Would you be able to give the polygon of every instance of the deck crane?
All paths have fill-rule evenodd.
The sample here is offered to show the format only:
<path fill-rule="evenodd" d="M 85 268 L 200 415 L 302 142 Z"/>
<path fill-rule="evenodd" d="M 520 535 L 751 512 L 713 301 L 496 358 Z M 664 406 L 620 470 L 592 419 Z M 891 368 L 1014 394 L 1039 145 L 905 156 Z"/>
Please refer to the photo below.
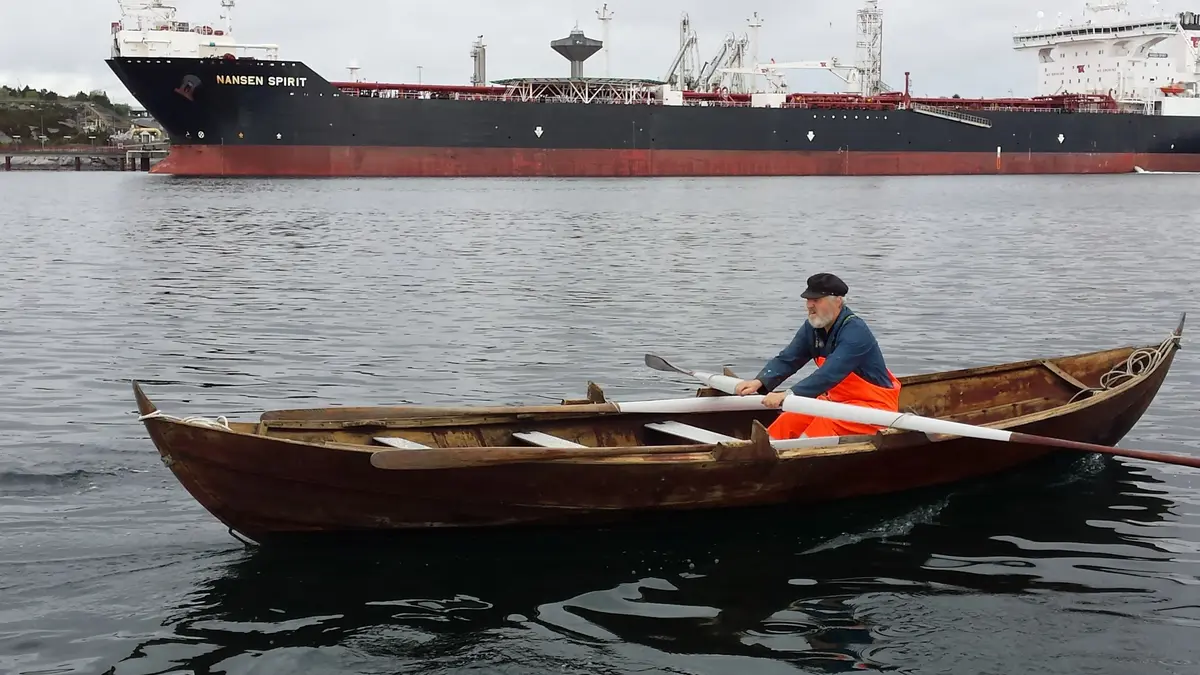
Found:
<path fill-rule="evenodd" d="M 878 0 L 863 0 L 863 7 L 857 13 L 857 62 L 853 65 L 843 65 L 836 57 L 826 61 L 806 61 L 756 64 L 746 67 L 727 58 L 721 62 L 714 61 L 713 72 L 708 73 L 708 81 L 724 75 L 742 79 L 747 75 L 764 75 L 774 93 L 786 93 L 786 83 L 778 71 L 788 69 L 821 69 L 830 71 L 849 86 L 847 93 L 856 93 L 863 96 L 872 96 L 892 90 L 881 78 L 882 70 L 882 45 L 883 29 L 882 14 L 878 7 Z M 762 24 L 756 14 L 750 25 L 754 27 Z"/>
<path fill-rule="evenodd" d="M 732 93 L 746 93 L 746 79 L 741 71 L 749 41 L 748 36 L 737 37 L 731 32 L 726 36 L 720 49 L 712 61 L 706 63 L 699 76 L 696 90 L 713 91 L 723 87 Z"/>
<path fill-rule="evenodd" d="M 796 69 L 811 69 L 828 70 L 856 91 L 846 93 L 858 93 L 864 95 L 869 95 L 877 92 L 864 91 L 864 67 L 843 64 L 834 57 L 828 60 L 787 62 L 777 63 L 772 60 L 770 63 L 758 64 L 753 68 L 724 68 L 723 72 L 740 73 L 756 73 L 767 78 L 773 93 L 786 93 L 787 89 L 786 78 L 778 71 Z M 887 84 L 879 83 L 881 91 L 887 91 Z"/>
<path fill-rule="evenodd" d="M 681 90 L 692 90 L 696 88 L 699 81 L 697 70 L 699 66 L 699 60 L 698 41 L 696 32 L 691 26 L 689 17 L 687 13 L 683 13 L 680 24 L 680 47 L 667 72 L 662 81 L 666 82 Z"/>

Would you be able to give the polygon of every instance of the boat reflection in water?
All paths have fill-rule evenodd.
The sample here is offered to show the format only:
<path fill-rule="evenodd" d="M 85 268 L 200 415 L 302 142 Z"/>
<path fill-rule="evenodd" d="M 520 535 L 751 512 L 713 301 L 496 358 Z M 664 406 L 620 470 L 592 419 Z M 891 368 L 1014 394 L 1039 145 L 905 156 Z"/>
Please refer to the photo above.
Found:
<path fill-rule="evenodd" d="M 1013 662 L 1012 630 L 1024 631 L 1022 652 L 1035 660 L 1039 629 L 1046 633 L 1047 654 L 1061 653 L 1060 631 L 1084 630 L 1092 603 L 1109 602 L 1126 616 L 1170 597 L 1173 605 L 1197 604 L 1200 595 L 1168 579 L 1171 556 L 1153 531 L 1170 519 L 1171 501 L 1157 495 L 1154 480 L 1131 460 L 1062 452 L 1020 472 L 948 488 L 804 508 L 787 507 L 683 514 L 616 527 L 478 531 L 468 537 L 433 531 L 383 543 L 247 550 L 170 613 L 173 636 L 147 641 L 110 672 L 217 671 L 253 653 L 264 670 L 295 668 L 296 649 L 338 647 L 313 659 L 353 659 L 342 668 L 360 672 L 363 659 L 380 659 L 370 670 L 426 672 L 464 666 L 524 664 L 527 672 L 646 672 L 646 663 L 674 672 L 748 672 L 768 658 L 812 671 L 873 670 L 952 656 L 956 639 L 968 642 L 973 661 L 995 653 L 997 664 Z"/>

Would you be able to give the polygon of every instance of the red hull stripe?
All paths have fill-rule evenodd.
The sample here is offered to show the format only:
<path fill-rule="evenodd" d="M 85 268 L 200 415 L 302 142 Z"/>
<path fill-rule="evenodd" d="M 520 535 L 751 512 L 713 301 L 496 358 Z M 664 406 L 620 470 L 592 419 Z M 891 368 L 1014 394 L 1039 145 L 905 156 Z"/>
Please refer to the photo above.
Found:
<path fill-rule="evenodd" d="M 992 153 L 903 152 L 852 152 L 637 150 L 370 147 L 294 146 L 176 146 L 171 149 L 169 156 L 153 168 L 154 173 L 197 176 L 446 177 L 592 177 L 677 176 L 867 175 L 1047 174 L 1129 173 L 1137 166 L 1147 170 L 1200 171 L 1200 154 L 1143 154 L 1131 153 L 1085 154 L 1052 153 L 996 155 Z"/>

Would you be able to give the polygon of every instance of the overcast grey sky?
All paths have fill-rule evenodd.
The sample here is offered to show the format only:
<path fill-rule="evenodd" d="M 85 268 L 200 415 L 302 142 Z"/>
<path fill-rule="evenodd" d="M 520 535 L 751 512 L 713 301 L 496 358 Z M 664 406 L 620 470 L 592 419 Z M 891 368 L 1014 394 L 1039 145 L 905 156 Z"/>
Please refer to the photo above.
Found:
<path fill-rule="evenodd" d="M 282 57 L 303 60 L 329 80 L 348 80 L 347 63 L 358 60 L 363 80 L 416 81 L 420 64 L 423 82 L 468 83 L 473 69 L 469 55 L 472 41 L 482 33 L 488 47 L 487 74 L 489 79 L 528 75 L 566 76 L 569 64 L 547 46 L 551 40 L 566 36 L 576 23 L 591 37 L 601 37 L 596 12 L 603 0 L 443 0 L 425 3 L 408 0 L 238 0 L 234 26 L 239 41 L 279 43 Z M 891 87 L 903 88 L 905 70 L 912 71 L 914 93 L 925 95 L 1002 96 L 1035 94 L 1035 54 L 1011 49 L 1012 30 L 1035 27 L 1038 9 L 1046 13 L 1045 23 L 1052 26 L 1059 12 L 1077 18 L 1083 15 L 1084 0 L 879 0 L 884 16 L 883 78 Z M 678 48 L 678 18 L 686 10 L 698 35 L 701 61 L 710 60 L 727 32 L 748 32 L 746 21 L 756 10 L 765 22 L 760 31 L 759 59 L 765 61 L 817 60 L 836 56 L 851 64 L 855 56 L 855 14 L 862 0 L 748 0 L 740 3 L 709 0 L 611 0 L 611 75 L 661 78 Z M 133 102 L 102 61 L 109 55 L 109 23 L 120 18 L 116 0 L 70 0 L 56 5 L 0 0 L 0 22 L 6 39 L 0 41 L 0 82 L 70 92 L 100 88 L 117 100 Z M 181 21 L 219 23 L 219 0 L 174 0 Z M 787 71 L 788 82 L 795 91 L 835 90 L 841 83 L 827 71 Z M 1200 0 L 1161 0 L 1160 8 L 1170 11 L 1200 10 Z M 603 58 L 598 54 L 585 65 L 585 75 L 603 75 Z M 1131 11 L 1148 8 L 1152 0 L 1130 0 Z"/>

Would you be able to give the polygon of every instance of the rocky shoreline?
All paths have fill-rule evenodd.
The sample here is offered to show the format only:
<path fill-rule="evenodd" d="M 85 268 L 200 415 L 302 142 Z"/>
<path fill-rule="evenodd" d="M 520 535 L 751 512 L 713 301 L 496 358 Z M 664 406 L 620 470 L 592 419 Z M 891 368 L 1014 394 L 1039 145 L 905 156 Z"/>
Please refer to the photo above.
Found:
<path fill-rule="evenodd" d="M 13 155 L 4 157 L 2 171 L 142 171 L 141 161 L 129 162 L 124 155 L 93 155 L 71 154 L 57 155 L 49 153 L 33 155 Z M 155 157 L 150 160 L 150 167 L 159 162 L 161 158 Z"/>

